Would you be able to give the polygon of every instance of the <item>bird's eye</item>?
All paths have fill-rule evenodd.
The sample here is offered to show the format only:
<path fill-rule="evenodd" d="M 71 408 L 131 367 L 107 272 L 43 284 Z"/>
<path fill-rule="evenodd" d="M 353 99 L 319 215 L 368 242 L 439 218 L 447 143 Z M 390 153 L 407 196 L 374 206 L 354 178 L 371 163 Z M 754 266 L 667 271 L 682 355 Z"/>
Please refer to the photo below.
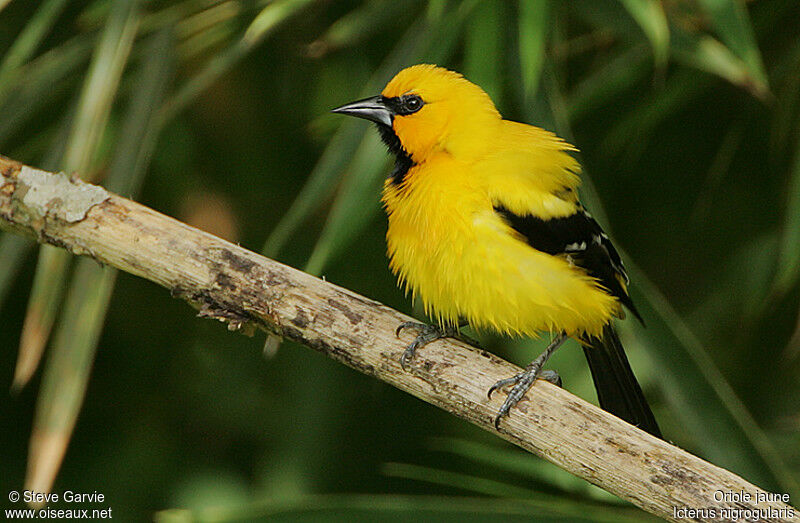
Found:
<path fill-rule="evenodd" d="M 403 97 L 403 105 L 404 113 L 409 114 L 413 113 L 419 110 L 424 104 L 423 100 L 417 95 L 410 95 Z"/>

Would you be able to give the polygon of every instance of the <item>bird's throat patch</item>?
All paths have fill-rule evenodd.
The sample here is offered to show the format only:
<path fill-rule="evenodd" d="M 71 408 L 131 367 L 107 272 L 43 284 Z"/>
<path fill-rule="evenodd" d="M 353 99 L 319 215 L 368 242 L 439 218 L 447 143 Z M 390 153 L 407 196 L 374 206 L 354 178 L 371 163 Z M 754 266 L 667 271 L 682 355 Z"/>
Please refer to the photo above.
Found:
<path fill-rule="evenodd" d="M 381 139 L 387 147 L 390 153 L 395 156 L 395 164 L 391 172 L 388 177 L 393 185 L 399 185 L 404 179 L 409 170 L 416 164 L 407 152 L 403 147 L 398 136 L 391 127 L 377 123 L 377 126 Z"/>

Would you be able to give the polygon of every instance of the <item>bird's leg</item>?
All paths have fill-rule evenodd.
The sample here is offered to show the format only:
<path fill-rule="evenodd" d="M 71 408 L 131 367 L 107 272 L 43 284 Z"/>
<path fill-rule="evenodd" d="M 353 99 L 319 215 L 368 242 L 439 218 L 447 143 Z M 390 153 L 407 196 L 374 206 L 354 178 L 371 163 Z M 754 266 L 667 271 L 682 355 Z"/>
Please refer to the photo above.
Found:
<path fill-rule="evenodd" d="M 417 322 L 410 321 L 400 324 L 396 330 L 396 334 L 398 337 L 403 329 L 414 329 L 418 331 L 418 336 L 407 346 L 401 359 L 401 366 L 405 371 L 408 364 L 414 356 L 417 349 L 421 348 L 432 342 L 442 338 L 457 338 L 472 344 L 477 344 L 472 340 L 462 336 L 457 329 L 449 325 L 445 327 Z"/>
<path fill-rule="evenodd" d="M 554 370 L 542 370 L 537 378 L 547 381 L 559 387 L 562 387 L 562 380 L 559 374 Z"/>
<path fill-rule="evenodd" d="M 538 377 L 543 374 L 547 374 L 547 376 L 540 376 L 560 386 L 560 377 L 555 373 L 547 371 L 542 372 L 542 368 L 552 354 L 557 349 L 562 345 L 567 338 L 566 334 L 562 333 L 555 338 L 539 356 L 528 365 L 524 371 L 510 378 L 501 380 L 496 383 L 489 389 L 488 394 L 490 399 L 492 394 L 496 390 L 507 385 L 514 385 L 497 414 L 495 418 L 495 427 L 499 429 L 499 423 L 503 416 L 508 415 L 510 410 L 527 392 Z"/>

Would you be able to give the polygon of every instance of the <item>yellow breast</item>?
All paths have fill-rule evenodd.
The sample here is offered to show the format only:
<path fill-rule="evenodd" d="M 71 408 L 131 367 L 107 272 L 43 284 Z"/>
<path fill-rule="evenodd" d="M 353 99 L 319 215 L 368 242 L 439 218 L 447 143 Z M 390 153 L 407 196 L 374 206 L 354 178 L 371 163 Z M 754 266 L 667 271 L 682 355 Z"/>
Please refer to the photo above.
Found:
<path fill-rule="evenodd" d="M 387 239 L 391 269 L 414 297 L 422 300 L 426 313 L 442 324 L 457 325 L 462 319 L 479 329 L 491 329 L 505 334 L 535 336 L 541 331 L 598 334 L 613 315 L 619 311 L 619 304 L 580 269 L 572 265 L 567 258 L 539 252 L 528 245 L 493 210 L 491 185 L 474 164 L 457 161 L 447 154 L 442 153 L 411 169 L 400 185 L 387 181 L 384 188 L 383 201 L 389 216 Z M 527 198 L 533 201 L 547 201 L 550 193 L 532 194 L 537 188 L 527 187 Z"/>

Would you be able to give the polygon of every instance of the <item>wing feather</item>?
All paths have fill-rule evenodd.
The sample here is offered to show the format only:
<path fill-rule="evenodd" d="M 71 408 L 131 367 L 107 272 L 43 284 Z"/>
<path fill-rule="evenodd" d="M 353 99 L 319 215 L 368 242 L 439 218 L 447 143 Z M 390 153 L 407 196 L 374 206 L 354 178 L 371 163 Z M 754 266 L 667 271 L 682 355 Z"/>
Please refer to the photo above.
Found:
<path fill-rule="evenodd" d="M 499 215 L 536 250 L 557 256 L 562 255 L 583 270 L 623 304 L 641 321 L 641 317 L 627 292 L 628 277 L 619 254 L 608 237 L 597 222 L 583 207 L 579 206 L 576 212 L 568 216 L 545 219 L 530 214 L 524 215 L 515 214 L 499 203 L 493 207 Z"/>

